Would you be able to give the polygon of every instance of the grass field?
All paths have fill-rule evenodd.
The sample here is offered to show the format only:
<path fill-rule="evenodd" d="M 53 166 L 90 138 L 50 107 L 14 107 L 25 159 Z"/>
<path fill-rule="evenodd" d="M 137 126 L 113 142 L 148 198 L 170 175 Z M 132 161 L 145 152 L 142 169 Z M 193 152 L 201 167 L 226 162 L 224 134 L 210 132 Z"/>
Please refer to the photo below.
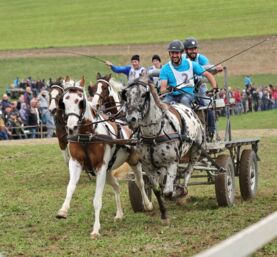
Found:
<path fill-rule="evenodd" d="M 2 0 L 0 4 L 1 11 L 0 18 L 1 23 L 0 32 L 1 36 L 0 49 L 44 48 L 49 47 L 118 44 L 131 44 L 155 42 L 167 42 L 175 38 L 182 39 L 186 36 L 193 35 L 200 39 L 208 39 L 238 37 L 276 34 L 277 21 L 276 17 L 277 5 L 276 0 L 269 0 L 265 3 L 259 0 L 236 0 L 227 3 L 223 0 L 211 0 L 208 5 L 204 0 L 197 1 L 189 0 L 185 2 L 181 0 L 175 0 L 170 3 L 164 0 L 158 1 L 151 1 L 143 0 L 138 3 L 129 0 L 117 1 L 113 0 L 103 1 L 90 0 L 71 1 L 63 0 L 57 1 L 53 0 L 37 1 L 27 0 L 23 2 L 19 0 Z"/>
<path fill-rule="evenodd" d="M 274 110 L 259 112 L 252 112 L 244 114 L 238 115 L 233 115 L 230 117 L 231 125 L 232 129 L 236 130 L 239 129 L 251 130 L 260 129 L 277 129 L 277 119 L 276 121 L 277 109 L 272 109 Z M 220 117 L 218 126 L 220 130 L 224 130 L 226 125 L 226 118 L 224 117 Z"/>
<path fill-rule="evenodd" d="M 57 145 L 21 145 L 1 147 L 0 152 L 1 157 L 0 204 L 0 253 L 7 257 L 23 256 L 27 257 L 78 256 L 82 257 L 91 256 L 172 256 L 190 256 L 226 238 L 266 216 L 277 209 L 277 194 L 276 187 L 277 175 L 276 171 L 277 159 L 277 137 L 262 137 L 258 153 L 261 159 L 259 163 L 259 188 L 257 198 L 249 202 L 243 202 L 239 195 L 238 182 L 235 207 L 218 209 L 213 186 L 205 186 L 189 187 L 190 199 L 185 206 L 178 206 L 173 202 L 166 202 L 171 222 L 169 226 L 162 225 L 160 219 L 156 201 L 154 200 L 155 210 L 152 214 L 138 213 L 133 213 L 129 202 L 126 182 L 122 180 L 122 200 L 125 213 L 124 221 L 114 223 L 115 205 L 112 191 L 109 186 L 105 188 L 102 213 L 101 211 L 102 237 L 95 242 L 89 238 L 93 221 L 93 214 L 92 199 L 95 187 L 94 181 L 90 181 L 86 175 L 82 175 L 73 199 L 68 220 L 55 220 L 55 214 L 61 206 L 65 195 L 68 178 L 67 170 Z M 260 257 L 277 256 L 277 241 L 275 240 L 257 252 L 254 256 Z"/>

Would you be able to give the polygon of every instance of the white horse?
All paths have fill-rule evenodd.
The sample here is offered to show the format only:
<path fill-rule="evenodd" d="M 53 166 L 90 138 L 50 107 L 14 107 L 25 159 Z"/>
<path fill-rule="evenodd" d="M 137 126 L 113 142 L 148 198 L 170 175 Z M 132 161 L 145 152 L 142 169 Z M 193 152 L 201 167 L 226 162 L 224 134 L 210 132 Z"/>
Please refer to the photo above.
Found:
<path fill-rule="evenodd" d="M 62 218 L 66 218 L 70 205 L 71 200 L 81 173 L 83 167 L 86 166 L 88 169 L 93 170 L 96 176 L 96 189 L 93 203 L 95 211 L 95 220 L 91 234 L 92 239 L 99 237 L 100 223 L 100 212 L 102 205 L 102 196 L 106 179 L 113 188 L 115 195 L 117 209 L 116 213 L 115 220 L 124 218 L 120 200 L 119 190 L 119 186 L 117 181 L 110 171 L 118 167 L 127 161 L 133 169 L 136 179 L 137 185 L 141 192 L 143 203 L 145 210 L 152 210 L 152 204 L 149 200 L 144 189 L 144 184 L 142 176 L 141 165 L 131 148 L 125 147 L 119 147 L 113 144 L 109 144 L 110 140 L 118 138 L 120 134 L 126 139 L 130 137 L 131 131 L 125 126 L 118 127 L 114 122 L 101 122 L 105 118 L 96 114 L 96 112 L 88 105 L 84 89 L 84 80 L 82 79 L 71 88 L 68 88 L 63 98 L 65 109 L 65 113 L 68 117 L 67 126 L 69 137 L 69 148 L 71 156 L 69 163 L 70 180 L 67 189 L 67 194 L 61 209 L 59 211 L 57 217 Z"/>
<path fill-rule="evenodd" d="M 193 168 L 200 156 L 200 147 L 203 141 L 204 130 L 202 125 L 196 114 L 189 108 L 181 104 L 176 104 L 171 107 L 160 103 L 156 92 L 153 87 L 142 81 L 138 80 L 128 86 L 122 95 L 123 98 L 126 102 L 126 108 L 127 112 L 126 117 L 127 122 L 130 128 L 139 130 L 138 139 L 139 137 L 142 143 L 139 146 L 143 171 L 148 175 L 149 179 L 152 184 L 154 192 L 158 200 L 162 219 L 167 219 L 166 212 L 161 196 L 161 186 L 163 189 L 163 194 L 168 197 L 172 197 L 183 196 L 187 194 L 187 187 L 189 179 L 193 171 Z M 181 188 L 180 185 L 175 186 L 178 164 L 180 160 L 185 154 L 189 154 L 189 164 L 184 176 L 184 183 Z M 166 178 L 166 184 L 163 183 Z"/>

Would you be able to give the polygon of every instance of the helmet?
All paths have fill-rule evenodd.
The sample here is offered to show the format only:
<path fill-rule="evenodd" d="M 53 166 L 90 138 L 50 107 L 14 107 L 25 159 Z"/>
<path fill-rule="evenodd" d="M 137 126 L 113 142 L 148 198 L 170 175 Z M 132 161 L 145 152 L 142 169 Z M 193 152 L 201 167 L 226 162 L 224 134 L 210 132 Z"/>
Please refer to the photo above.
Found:
<path fill-rule="evenodd" d="M 171 52 L 171 51 L 174 52 L 182 52 L 184 51 L 184 47 L 183 43 L 179 40 L 173 40 L 168 46 L 168 51 Z"/>
<path fill-rule="evenodd" d="M 192 37 L 188 37 L 190 38 L 185 39 L 184 43 L 184 47 L 185 49 L 196 48 L 198 47 L 198 41 L 194 38 Z"/>

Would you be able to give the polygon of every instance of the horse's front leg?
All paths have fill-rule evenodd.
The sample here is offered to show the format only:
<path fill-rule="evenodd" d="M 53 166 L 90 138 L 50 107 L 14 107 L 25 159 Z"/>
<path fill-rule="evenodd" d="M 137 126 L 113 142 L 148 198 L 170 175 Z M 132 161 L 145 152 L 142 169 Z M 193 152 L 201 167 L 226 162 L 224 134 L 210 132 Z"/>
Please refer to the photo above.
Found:
<path fill-rule="evenodd" d="M 137 165 L 131 166 L 132 169 L 134 173 L 135 177 L 136 184 L 138 187 L 141 193 L 144 208 L 146 211 L 150 211 L 153 210 L 153 205 L 151 201 L 149 201 L 149 199 L 145 191 L 144 182 L 142 172 L 141 164 L 140 161 Z"/>
<path fill-rule="evenodd" d="M 116 208 L 116 215 L 114 219 L 115 221 L 117 220 L 121 220 L 123 217 L 123 212 L 121 204 L 120 196 L 120 192 L 118 180 L 113 176 L 111 172 L 108 172 L 107 177 L 107 183 L 111 185 L 113 188 L 115 194 Z"/>
<path fill-rule="evenodd" d="M 67 192 L 65 200 L 61 208 L 58 212 L 56 216 L 58 218 L 67 218 L 68 211 L 70 207 L 70 203 L 77 184 L 79 180 L 82 169 L 82 168 L 81 164 L 77 161 L 71 158 L 70 157 L 69 164 L 69 169 L 70 179 L 67 188 Z"/>
<path fill-rule="evenodd" d="M 167 166 L 166 180 L 165 187 L 163 192 L 166 197 L 171 197 L 173 196 L 174 188 L 174 180 L 175 182 L 177 172 L 178 164 L 179 163 L 175 162 Z"/>
<path fill-rule="evenodd" d="M 93 204 L 95 213 L 95 219 L 93 227 L 93 230 L 90 235 L 92 239 L 95 239 L 100 236 L 99 229 L 100 231 L 100 213 L 102 206 L 102 197 L 104 189 L 106 179 L 107 165 L 105 164 L 103 164 L 101 168 L 96 172 L 96 186 L 95 195 L 93 200 Z"/>

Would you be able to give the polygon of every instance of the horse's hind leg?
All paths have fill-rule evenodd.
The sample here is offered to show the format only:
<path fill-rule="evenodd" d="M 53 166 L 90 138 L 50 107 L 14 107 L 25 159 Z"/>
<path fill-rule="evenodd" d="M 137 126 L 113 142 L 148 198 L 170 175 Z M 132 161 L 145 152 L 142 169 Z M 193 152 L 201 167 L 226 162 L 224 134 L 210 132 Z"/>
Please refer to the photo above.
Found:
<path fill-rule="evenodd" d="M 66 197 L 61 209 L 58 212 L 56 216 L 58 218 L 67 218 L 67 214 L 70 207 L 70 203 L 77 184 L 79 180 L 82 169 L 82 167 L 79 162 L 76 161 L 71 158 L 69 161 L 69 169 L 70 179 L 67 188 L 67 192 Z"/>
<path fill-rule="evenodd" d="M 115 194 L 116 208 L 116 216 L 115 216 L 114 220 L 119 220 L 123 218 L 123 212 L 121 204 L 120 195 L 120 190 L 118 180 L 113 176 L 111 172 L 108 172 L 107 177 L 107 183 L 111 185 L 113 188 Z"/>
<path fill-rule="evenodd" d="M 144 208 L 146 211 L 150 211 L 153 210 L 153 206 L 151 201 L 149 201 L 148 197 L 145 191 L 144 182 L 142 172 L 141 163 L 139 163 L 136 165 L 131 167 L 133 171 L 134 172 L 136 185 L 137 185 L 141 193 Z"/>
<path fill-rule="evenodd" d="M 198 147 L 195 145 L 193 145 L 190 150 L 190 160 L 187 168 L 184 175 L 184 191 L 183 195 L 186 195 L 188 192 L 188 188 L 187 190 L 189 180 L 190 180 L 192 174 L 194 169 L 194 167 L 200 156 L 200 152 Z"/>

